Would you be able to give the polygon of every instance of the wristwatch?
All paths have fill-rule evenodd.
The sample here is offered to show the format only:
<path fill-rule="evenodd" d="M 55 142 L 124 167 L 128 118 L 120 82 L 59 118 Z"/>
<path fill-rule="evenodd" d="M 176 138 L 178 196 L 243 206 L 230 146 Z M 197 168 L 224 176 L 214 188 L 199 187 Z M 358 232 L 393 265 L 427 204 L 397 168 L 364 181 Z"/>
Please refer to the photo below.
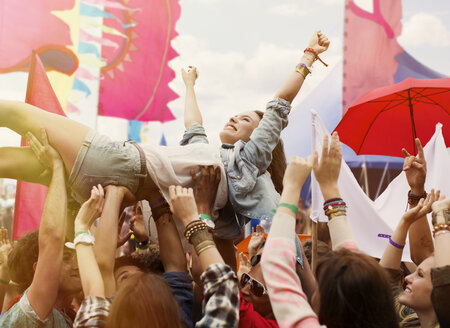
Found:
<path fill-rule="evenodd" d="M 199 219 L 203 222 L 212 230 L 214 230 L 215 226 L 215 224 L 209 215 L 203 214 L 199 214 Z"/>

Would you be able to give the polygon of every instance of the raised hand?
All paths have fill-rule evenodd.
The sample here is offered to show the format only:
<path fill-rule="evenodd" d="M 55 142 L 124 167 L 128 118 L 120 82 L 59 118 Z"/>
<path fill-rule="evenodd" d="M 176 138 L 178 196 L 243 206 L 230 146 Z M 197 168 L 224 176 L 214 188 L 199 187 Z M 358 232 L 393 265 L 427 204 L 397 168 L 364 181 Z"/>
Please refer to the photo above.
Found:
<path fill-rule="evenodd" d="M 55 162 L 56 163 L 63 163 L 61 158 L 58 152 L 54 148 L 49 145 L 48 138 L 45 129 L 41 127 L 41 137 L 43 144 L 30 132 L 26 132 L 25 136 L 29 141 L 30 147 L 39 161 L 44 167 L 45 169 L 40 175 L 41 178 L 45 178 L 50 179 Z"/>
<path fill-rule="evenodd" d="M 314 161 L 313 166 L 314 174 L 319 184 L 325 199 L 328 199 L 337 196 L 330 196 L 331 192 L 333 194 L 338 193 L 338 179 L 341 165 L 342 155 L 342 148 L 339 139 L 338 133 L 334 132 L 332 135 L 330 148 L 328 150 L 328 137 L 324 136 L 322 151 L 322 155 L 319 163 L 317 150 L 314 153 Z"/>
<path fill-rule="evenodd" d="M 315 32 L 310 40 L 308 47 L 313 49 L 319 54 L 324 52 L 328 49 L 330 42 L 326 36 L 325 36 L 320 30 Z"/>
<path fill-rule="evenodd" d="M 250 272 L 250 271 L 252 267 L 249 259 L 243 252 L 239 253 L 239 269 L 237 273 L 238 280 L 240 281 L 242 274 Z"/>
<path fill-rule="evenodd" d="M 427 171 L 426 162 L 423 149 L 419 138 L 416 138 L 415 140 L 418 153 L 416 156 L 411 155 L 407 150 L 403 148 L 402 151 L 405 156 L 405 162 L 404 160 L 403 170 L 405 174 L 412 193 L 416 195 L 422 195 L 425 191 L 424 187 L 426 176 Z"/>
<path fill-rule="evenodd" d="M 122 230 L 124 230 L 125 219 L 126 215 L 126 211 L 123 211 L 119 219 L 118 227 L 117 242 L 117 248 L 118 248 L 124 245 L 130 238 L 133 233 L 132 231 L 128 231 L 124 234 L 122 236 Z"/>
<path fill-rule="evenodd" d="M 75 219 L 75 232 L 83 231 L 87 231 L 98 217 L 100 216 L 102 212 L 105 199 L 104 197 L 105 195 L 103 187 L 99 184 L 98 186 L 94 186 L 91 191 L 91 196 L 87 201 L 83 203 Z"/>
<path fill-rule="evenodd" d="M 251 238 L 248 245 L 248 252 L 250 257 L 251 257 L 257 253 L 260 247 L 261 247 L 265 240 L 265 233 L 264 228 L 260 225 L 256 226 L 256 231 L 252 232 Z"/>
<path fill-rule="evenodd" d="M 198 220 L 198 214 L 197 207 L 195 202 L 194 195 L 192 188 L 184 188 L 180 186 L 175 186 L 173 185 L 169 187 L 170 204 L 170 208 L 173 214 L 180 219 L 184 226 L 188 225 L 192 221 Z"/>
<path fill-rule="evenodd" d="M 405 223 L 409 225 L 413 223 L 420 218 L 431 212 L 433 203 L 440 197 L 440 191 L 437 189 L 436 194 L 433 188 L 424 200 L 423 197 L 419 202 L 417 206 L 411 208 L 403 215 L 402 219 Z"/>
<path fill-rule="evenodd" d="M 0 230 L 0 268 L 1 272 L 8 273 L 7 266 L 7 260 L 10 250 L 11 252 L 12 247 L 11 243 L 8 237 L 8 230 L 2 227 Z"/>
<path fill-rule="evenodd" d="M 212 205 L 215 199 L 217 192 L 217 188 L 221 178 L 220 169 L 218 166 L 215 170 L 213 166 L 200 166 L 200 175 L 196 174 L 195 170 L 192 169 L 190 173 L 195 185 L 194 195 L 198 210 L 201 213 L 210 215 Z"/>
<path fill-rule="evenodd" d="M 438 200 L 435 201 L 432 205 L 432 209 L 434 213 L 436 213 L 443 210 L 450 209 L 450 198 L 446 198 L 446 196 L 445 195 L 441 195 Z"/>
<path fill-rule="evenodd" d="M 149 240 L 149 236 L 145 227 L 144 221 L 143 218 L 142 210 L 140 206 L 134 205 L 132 209 L 130 223 L 129 221 L 130 228 L 135 236 L 135 240 L 138 242 L 144 242 Z"/>
<path fill-rule="evenodd" d="M 186 86 L 191 86 L 195 85 L 195 82 L 198 77 L 198 72 L 196 67 L 192 66 L 188 66 L 188 69 L 186 70 L 183 68 L 181 71 L 183 80 Z"/>
<path fill-rule="evenodd" d="M 303 185 L 311 171 L 313 163 L 313 157 L 311 156 L 305 159 L 297 156 L 292 156 L 285 172 L 283 180 L 283 187 L 288 188 L 291 186 L 295 188 L 301 187 Z"/>

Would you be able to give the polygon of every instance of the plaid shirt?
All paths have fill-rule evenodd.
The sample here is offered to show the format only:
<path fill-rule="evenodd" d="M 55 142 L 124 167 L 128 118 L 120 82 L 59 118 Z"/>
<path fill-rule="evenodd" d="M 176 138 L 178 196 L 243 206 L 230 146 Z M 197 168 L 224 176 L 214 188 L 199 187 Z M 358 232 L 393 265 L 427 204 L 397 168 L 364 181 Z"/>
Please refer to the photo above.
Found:
<path fill-rule="evenodd" d="M 73 327 L 76 328 L 101 327 L 105 327 L 106 320 L 109 314 L 111 303 L 108 299 L 103 298 L 94 296 L 91 296 L 84 299 L 76 316 Z"/>
<path fill-rule="evenodd" d="M 236 275 L 229 266 L 225 264 L 218 263 L 210 265 L 202 274 L 201 279 L 204 285 L 204 289 L 203 318 L 195 324 L 195 328 L 206 327 L 238 327 L 239 319 L 239 294 L 238 283 Z"/>

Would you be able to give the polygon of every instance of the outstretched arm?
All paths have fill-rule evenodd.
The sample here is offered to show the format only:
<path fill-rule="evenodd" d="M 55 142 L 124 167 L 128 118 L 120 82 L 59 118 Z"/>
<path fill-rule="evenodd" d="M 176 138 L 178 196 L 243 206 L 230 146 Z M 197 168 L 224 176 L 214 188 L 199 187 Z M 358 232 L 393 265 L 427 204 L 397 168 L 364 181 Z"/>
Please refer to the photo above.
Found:
<path fill-rule="evenodd" d="M 286 170 L 283 182 L 284 187 L 280 200 L 264 250 L 261 262 L 262 268 L 274 314 L 280 326 L 299 327 L 305 324 L 314 327 L 319 327 L 317 316 L 308 303 L 303 287 L 304 282 L 299 279 L 296 273 L 296 264 L 295 227 L 295 221 L 297 206 L 301 188 L 312 169 L 312 157 L 305 159 L 298 157 L 292 157 Z M 308 267 L 302 270 L 308 270 Z"/>
<path fill-rule="evenodd" d="M 294 99 L 299 91 L 304 81 L 306 76 L 301 73 L 294 71 L 289 77 L 274 97 L 284 99 L 291 103 Z M 318 54 L 320 54 L 327 50 L 330 43 L 326 36 L 321 33 L 320 31 L 316 31 L 313 35 L 307 48 L 312 48 Z M 311 52 L 305 52 L 300 61 L 303 64 L 309 67 L 311 67 L 314 62 L 317 58 L 315 54 Z"/>
<path fill-rule="evenodd" d="M 102 277 L 93 249 L 93 244 L 84 242 L 79 242 L 75 244 L 78 264 L 84 295 L 86 297 L 95 296 L 105 298 L 105 291 Z M 82 205 L 75 220 L 75 235 L 81 236 L 88 233 L 91 226 L 101 213 L 104 202 L 104 192 L 102 186 L 98 184 L 98 187 L 93 186 L 90 199 Z M 77 237 L 75 237 L 75 242 L 77 241 Z"/>
<path fill-rule="evenodd" d="M 341 198 L 338 186 L 338 180 L 342 158 L 342 147 L 339 141 L 338 132 L 333 132 L 329 149 L 328 147 L 328 136 L 324 136 L 321 159 L 319 163 L 317 150 L 314 154 L 314 174 L 318 182 L 324 198 L 327 208 L 332 207 L 325 212 L 329 220 L 328 225 L 329 227 L 333 250 L 335 250 L 341 247 L 352 249 L 358 249 L 353 236 L 351 228 L 346 215 L 346 206 L 344 202 Z"/>
<path fill-rule="evenodd" d="M 415 141 L 418 152 L 417 157 L 411 155 L 404 149 L 402 150 L 405 156 L 405 160 L 403 168 L 410 188 L 410 193 L 416 196 L 415 200 L 410 195 L 408 200 L 410 208 L 415 207 L 420 197 L 425 198 L 425 182 L 427 169 L 426 168 L 426 162 L 423 149 L 420 141 L 417 137 Z M 432 237 L 428 222 L 426 215 L 424 215 L 410 225 L 409 232 L 409 241 L 411 254 L 411 258 L 416 265 L 419 265 L 423 260 L 432 255 L 434 248 Z"/>
<path fill-rule="evenodd" d="M 435 194 L 433 189 L 426 199 L 421 199 L 417 205 L 406 212 L 402 217 L 389 241 L 380 261 L 380 266 L 391 269 L 400 269 L 402 253 L 408 231 L 412 224 L 417 220 L 425 216 L 431 211 L 431 207 L 433 203 L 439 196 L 439 191 Z"/>
<path fill-rule="evenodd" d="M 111 296 L 116 290 L 114 274 L 115 253 L 117 247 L 118 225 L 119 215 L 122 202 L 129 190 L 125 187 L 120 186 L 108 185 L 105 189 L 106 192 L 104 208 L 97 228 L 95 234 L 96 243 L 94 247 L 95 255 L 103 278 L 106 297 Z"/>
<path fill-rule="evenodd" d="M 43 144 L 41 144 L 35 136 L 31 134 L 27 134 L 32 149 L 37 156 L 52 172 L 52 176 L 45 203 L 39 230 L 39 255 L 35 272 L 31 285 L 28 291 L 28 299 L 32 307 L 39 318 L 44 319 L 50 314 L 56 301 L 63 258 L 63 251 L 65 239 L 67 200 L 65 180 L 65 171 L 63 162 L 57 151 L 49 145 L 46 132 L 42 128 L 42 136 Z"/>
<path fill-rule="evenodd" d="M 170 186 L 169 190 L 171 210 L 182 222 L 189 231 L 189 225 L 196 225 L 198 231 L 192 231 L 189 240 L 192 244 L 199 258 L 199 261 L 203 272 L 201 277 L 204 287 L 204 299 L 205 305 L 203 318 L 196 323 L 195 327 L 206 327 L 221 326 L 234 327 L 238 325 L 239 317 L 239 295 L 236 275 L 229 266 L 225 264 L 213 241 L 212 233 L 206 230 L 202 224 L 198 225 L 198 213 L 194 198 L 193 190 L 176 186 Z M 222 313 L 220 317 L 215 314 Z"/>
<path fill-rule="evenodd" d="M 195 124 L 203 125 L 202 116 L 198 106 L 194 88 L 195 82 L 198 76 L 197 68 L 189 65 L 188 70 L 183 69 L 181 70 L 184 83 L 186 87 L 186 92 L 185 107 L 184 118 L 185 128 L 187 129 Z"/>

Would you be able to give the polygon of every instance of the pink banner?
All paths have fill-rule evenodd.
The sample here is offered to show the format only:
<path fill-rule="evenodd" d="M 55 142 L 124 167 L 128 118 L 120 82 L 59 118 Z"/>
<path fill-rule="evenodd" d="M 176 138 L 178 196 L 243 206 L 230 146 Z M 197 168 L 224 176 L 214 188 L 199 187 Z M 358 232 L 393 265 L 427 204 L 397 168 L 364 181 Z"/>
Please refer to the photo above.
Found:
<path fill-rule="evenodd" d="M 48 0 L 16 1 L 0 0 L 0 23 L 2 35 L 0 38 L 0 73 L 16 71 L 28 71 L 30 63 L 30 53 L 34 50 L 40 55 L 45 67 L 65 73 L 70 75 L 75 71 L 78 65 L 78 61 L 76 55 L 66 47 L 73 44 L 70 37 L 70 27 L 60 19 L 50 12 L 53 11 L 69 10 L 74 7 L 75 0 Z"/>
<path fill-rule="evenodd" d="M 47 187 L 37 184 L 18 181 L 17 185 L 15 205 L 12 233 L 12 239 L 19 239 L 25 232 L 39 228 L 43 208 L 47 193 Z M 61 115 L 65 115 L 52 88 L 47 76 L 43 65 L 37 54 L 33 53 L 31 57 L 31 65 L 29 74 L 27 87 L 26 102 L 47 111 Z M 25 146 L 28 144 L 23 137 L 21 141 L 21 146 Z"/>
<path fill-rule="evenodd" d="M 101 70 L 104 78 L 100 83 L 99 110 L 99 115 L 119 117 L 131 120 L 167 122 L 175 118 L 166 104 L 179 96 L 169 88 L 168 84 L 176 75 L 167 63 L 178 55 L 170 45 L 171 40 L 176 36 L 175 25 L 180 15 L 180 8 L 177 0 L 130 0 L 124 2 L 127 7 L 136 10 L 123 10 L 112 8 L 104 8 L 109 13 L 124 20 L 120 23 L 110 18 L 104 20 L 104 24 L 116 29 L 126 35 L 126 39 L 116 35 L 106 34 L 102 36 L 120 45 L 118 49 L 102 47 L 102 57 L 106 59 L 107 65 Z"/>
<path fill-rule="evenodd" d="M 352 0 L 346 0 L 346 11 L 344 59 L 343 115 L 355 100 L 368 91 L 374 88 L 393 84 L 398 64 L 395 57 L 403 51 L 396 39 L 401 34 L 401 19 L 402 15 L 401 0 L 372 0 L 372 9 L 361 8 Z"/>

